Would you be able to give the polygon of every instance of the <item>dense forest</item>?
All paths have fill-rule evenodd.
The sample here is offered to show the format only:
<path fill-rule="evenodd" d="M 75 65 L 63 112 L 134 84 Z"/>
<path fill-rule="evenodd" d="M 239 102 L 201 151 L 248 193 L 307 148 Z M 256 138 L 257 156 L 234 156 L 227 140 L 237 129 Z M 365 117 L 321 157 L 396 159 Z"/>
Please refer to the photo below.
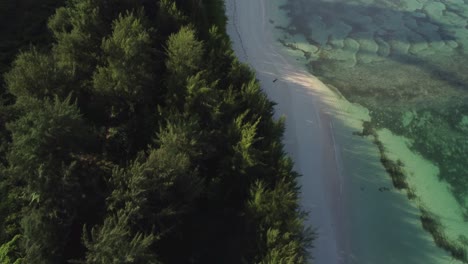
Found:
<path fill-rule="evenodd" d="M 0 264 L 97 263 L 306 263 L 313 235 L 304 225 L 305 214 L 298 205 L 299 191 L 291 160 L 284 154 L 282 142 L 283 121 L 272 119 L 274 105 L 263 93 L 251 70 L 236 59 L 225 31 L 224 4 L 222 0 L 0 0 L 0 72 L 2 76 L 0 118 Z"/>

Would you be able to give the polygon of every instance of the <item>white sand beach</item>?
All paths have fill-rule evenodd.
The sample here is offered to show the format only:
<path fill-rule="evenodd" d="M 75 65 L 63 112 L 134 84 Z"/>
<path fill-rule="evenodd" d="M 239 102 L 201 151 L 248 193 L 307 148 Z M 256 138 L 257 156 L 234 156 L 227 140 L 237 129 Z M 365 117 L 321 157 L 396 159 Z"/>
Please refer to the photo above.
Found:
<path fill-rule="evenodd" d="M 318 236 L 312 250 L 313 262 L 320 264 L 351 263 L 363 264 L 370 263 L 382 264 L 393 263 L 404 264 L 421 263 L 457 263 L 444 251 L 436 247 L 431 236 L 422 229 L 417 207 L 411 204 L 404 193 L 394 190 L 388 176 L 380 163 L 377 147 L 368 139 L 353 135 L 353 132 L 362 130 L 362 121 L 368 120 L 369 116 L 365 109 L 350 103 L 309 73 L 294 56 L 289 56 L 275 38 L 272 23 L 285 18 L 278 16 L 276 0 L 226 0 L 226 9 L 229 20 L 228 29 L 237 56 L 254 69 L 263 89 L 271 99 L 277 103 L 275 109 L 277 117 L 286 116 L 285 148 L 295 162 L 295 170 L 301 174 L 300 183 L 302 187 L 302 206 L 310 215 L 308 224 L 315 228 Z"/>
<path fill-rule="evenodd" d="M 303 204 L 305 209 L 321 217 L 313 217 L 313 225 L 317 230 L 319 237 L 315 244 L 316 250 L 319 254 L 314 254 L 319 263 L 339 263 L 339 254 L 338 235 L 342 235 L 346 232 L 338 232 L 341 228 L 338 220 L 345 218 L 337 215 L 345 211 L 335 207 L 342 206 L 341 196 L 335 196 L 333 200 L 328 194 L 332 192 L 339 194 L 343 179 L 339 177 L 338 165 L 336 165 L 333 136 L 330 122 L 317 101 L 318 97 L 313 94 L 317 92 L 308 89 L 314 81 L 306 72 L 292 65 L 278 52 L 273 40 L 266 15 L 266 1 L 234 0 L 226 2 L 226 7 L 230 20 L 228 30 L 233 40 L 233 45 L 236 53 L 242 61 L 247 63 L 256 70 L 257 76 L 268 95 L 270 99 L 279 104 L 275 107 L 277 116 L 286 115 L 286 130 L 284 142 L 286 149 L 295 162 L 295 169 L 304 176 L 301 183 L 303 187 Z M 304 186 L 311 186 L 314 190 L 309 192 Z M 326 165 L 323 163 L 335 163 Z"/>

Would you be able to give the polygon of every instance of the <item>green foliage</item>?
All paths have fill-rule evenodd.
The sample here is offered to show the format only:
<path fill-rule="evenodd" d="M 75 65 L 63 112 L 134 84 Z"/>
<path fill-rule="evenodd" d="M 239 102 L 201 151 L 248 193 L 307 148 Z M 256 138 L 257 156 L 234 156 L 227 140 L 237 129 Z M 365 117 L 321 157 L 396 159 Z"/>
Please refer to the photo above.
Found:
<path fill-rule="evenodd" d="M 203 52 L 203 42 L 196 40 L 195 31 L 191 28 L 186 26 L 181 28 L 179 32 L 170 36 L 167 42 L 167 52 L 168 58 L 166 62 L 166 67 L 170 74 L 169 80 L 170 96 L 176 98 L 183 98 L 185 94 L 180 89 L 185 86 L 187 78 L 195 74 L 202 69 Z"/>
<path fill-rule="evenodd" d="M 57 9 L 56 14 L 49 19 L 49 27 L 57 41 L 53 49 L 55 58 L 59 67 L 65 71 L 76 80 L 83 80 L 88 78 L 93 71 L 93 68 L 97 63 L 101 40 L 102 37 L 108 30 L 100 12 L 100 1 L 87 0 L 83 1 L 77 0 L 72 0 L 67 7 Z"/>
<path fill-rule="evenodd" d="M 158 21 L 158 24 L 165 25 L 165 26 L 161 28 L 163 35 L 167 36 L 173 33 L 178 31 L 179 29 L 188 19 L 182 12 L 178 10 L 176 3 L 172 0 L 159 0 L 159 8 L 157 17 Z"/>
<path fill-rule="evenodd" d="M 151 84 L 152 77 L 150 70 L 151 41 L 149 31 L 143 24 L 141 18 L 132 14 L 128 14 L 124 16 L 120 15 L 118 19 L 114 22 L 112 36 L 103 40 L 102 47 L 103 52 L 106 59 L 106 66 L 102 67 L 98 67 L 94 77 L 94 86 L 99 92 L 127 100 L 133 104 L 144 99 L 148 94 L 147 90 Z"/>
<path fill-rule="evenodd" d="M 307 263 L 308 256 L 306 250 L 310 243 L 312 238 L 312 234 L 309 230 L 304 230 L 303 223 L 304 217 L 303 213 L 299 211 L 298 204 L 298 197 L 296 187 L 285 181 L 281 181 L 272 189 L 268 189 L 262 182 L 258 182 L 251 190 L 251 199 L 248 203 L 248 211 L 257 222 L 258 232 L 257 246 L 259 251 L 255 261 L 257 263 Z"/>
<path fill-rule="evenodd" d="M 29 96 L 41 99 L 45 97 L 51 97 L 55 94 L 65 96 L 69 93 L 64 86 L 63 81 L 66 77 L 62 71 L 56 65 L 52 57 L 46 54 L 42 54 L 32 47 L 31 50 L 27 52 L 20 53 L 14 62 L 11 71 L 6 74 L 5 77 L 6 84 L 10 93 L 17 97 Z"/>
<path fill-rule="evenodd" d="M 71 22 L 71 19 L 70 8 L 60 7 L 55 10 L 55 14 L 49 18 L 48 22 L 48 26 L 49 30 L 51 30 L 54 35 L 55 38 L 59 38 L 63 37 L 63 34 L 67 34 L 71 30 L 73 26 Z"/>
<path fill-rule="evenodd" d="M 12 240 L 2 245 L 0 245 L 0 263 L 5 264 L 21 264 L 21 259 L 17 258 L 15 252 L 18 251 L 18 243 L 20 239 L 21 235 L 15 235 Z"/>
<path fill-rule="evenodd" d="M 219 96 L 218 92 L 216 88 L 217 82 L 209 84 L 204 78 L 205 72 L 201 72 L 187 79 L 186 90 L 184 91 L 185 95 L 184 113 L 194 116 L 198 117 L 201 122 L 208 123 L 218 118 L 219 112 L 218 108 L 219 104 Z"/>
<path fill-rule="evenodd" d="M 101 19 L 100 6 L 103 1 L 77 0 L 71 0 L 66 7 L 57 8 L 55 15 L 49 19 L 49 28 L 57 39 L 60 39 L 67 36 L 70 32 L 85 33 L 95 33 L 97 28 L 98 29 L 105 27 L 105 23 Z"/>
<path fill-rule="evenodd" d="M 0 243 L 5 243 L 20 232 L 20 221 L 22 216 L 20 212 L 22 207 L 25 202 L 24 191 L 17 186 L 21 186 L 21 182 L 17 179 L 10 177 L 6 169 L 0 166 L 0 236 Z"/>
<path fill-rule="evenodd" d="M 196 143 L 193 137 L 190 123 L 177 122 L 168 124 L 158 135 L 156 143 L 160 148 L 150 150 L 147 158 L 141 155 L 126 169 L 115 169 L 112 178 L 114 189 L 109 200 L 108 209 L 110 215 L 106 219 L 103 226 L 98 229 L 93 230 L 93 242 L 85 237 L 86 245 L 89 251 L 87 255 L 87 263 L 158 263 L 150 248 L 159 236 L 168 236 L 167 231 L 175 228 L 182 219 L 183 215 L 191 210 L 193 202 L 201 193 L 201 186 L 193 167 L 191 160 L 198 155 L 196 148 Z M 151 234 L 143 237 L 142 233 Z M 158 236 L 151 233 L 156 232 Z M 119 247 L 124 249 L 118 251 Z"/>
<path fill-rule="evenodd" d="M 273 103 L 269 101 L 265 94 L 260 90 L 260 86 L 256 80 L 252 79 L 248 84 L 244 84 L 241 91 L 241 95 L 246 105 L 252 106 L 252 112 L 261 115 L 266 115 L 271 116 L 273 112 Z"/>
<path fill-rule="evenodd" d="M 248 112 L 245 113 L 236 118 L 234 122 L 234 129 L 238 134 L 240 138 L 238 143 L 234 147 L 235 152 L 241 157 L 242 162 L 243 166 L 250 166 L 254 165 L 256 160 L 254 154 L 255 156 L 255 151 L 252 146 L 255 142 L 259 140 L 256 136 L 257 127 L 260 121 L 260 118 L 253 123 L 245 122 L 244 120 Z"/>
<path fill-rule="evenodd" d="M 157 135 L 155 142 L 159 147 L 162 150 L 171 152 L 171 156 L 183 155 L 190 159 L 193 159 L 199 156 L 199 148 L 197 140 L 199 136 L 199 132 L 200 128 L 196 121 L 190 120 L 176 119 L 172 121 L 169 119 L 163 128 L 161 128 Z"/>
<path fill-rule="evenodd" d="M 59 216 L 57 211 L 50 212 L 46 206 L 36 208 L 28 210 L 28 213 L 23 218 L 21 223 L 23 236 L 21 243 L 21 247 L 24 254 L 24 263 L 31 263 L 46 264 L 49 263 L 60 263 L 62 261 L 62 252 L 65 240 L 67 236 L 66 230 Z"/>
<path fill-rule="evenodd" d="M 14 1 L 4 0 L 0 0 L 0 25 L 2 36 L 0 43 L 0 94 L 4 94 L 3 74 L 8 71 L 9 66 L 16 56 L 18 50 L 27 50 L 29 45 L 34 44 L 41 48 L 47 47 L 51 38 L 47 31 L 47 18 L 54 12 L 55 8 L 64 3 L 64 0 L 44 0 L 40 1 L 32 0 L 20 0 Z"/>
<path fill-rule="evenodd" d="M 45 263 L 218 263 L 300 263 L 305 261 L 309 238 L 303 223 L 304 214 L 298 209 L 296 177 L 291 160 L 285 157 L 281 142 L 284 122 L 272 120 L 273 105 L 262 92 L 251 70 L 236 59 L 224 30 L 223 2 L 219 0 L 197 1 L 163 0 L 157 1 L 119 0 L 115 1 L 69 0 L 65 6 L 57 9 L 48 24 L 55 40 L 51 49 L 33 47 L 19 54 L 6 77 L 12 105 L 0 107 L 0 121 L 8 124 L 0 126 L 2 143 L 0 153 L 7 153 L 0 166 L 0 262 Z"/>
<path fill-rule="evenodd" d="M 156 238 L 154 235 L 144 235 L 140 233 L 133 234 L 128 225 L 128 216 L 122 210 L 115 215 L 108 217 L 100 228 L 93 228 L 91 234 L 91 239 L 86 234 L 86 230 L 84 230 L 84 241 L 85 245 L 88 250 L 85 263 L 90 264 L 121 264 L 142 263 L 155 264 L 159 263 L 151 249 L 151 246 Z"/>
<path fill-rule="evenodd" d="M 171 225 L 176 223 L 178 215 L 189 209 L 188 205 L 201 193 L 197 173 L 190 161 L 198 155 L 195 140 L 192 134 L 191 124 L 177 123 L 169 123 L 158 135 L 158 149 L 151 149 L 147 158 L 137 160 L 126 170 L 118 169 L 113 172 L 114 191 L 112 194 L 109 206 L 111 210 L 123 207 L 127 208 L 129 216 L 137 223 L 148 223 L 148 229 L 156 223 L 164 224 L 164 218 L 169 217 L 172 221 L 165 221 Z M 170 201 L 178 201 L 176 206 L 172 205 Z"/>
<path fill-rule="evenodd" d="M 8 158 L 8 160 L 12 168 L 20 173 L 21 177 L 36 182 L 41 182 L 45 183 L 49 180 L 36 177 L 40 169 L 49 169 L 53 170 L 61 167 L 62 162 L 70 162 L 70 155 L 81 148 L 85 133 L 85 126 L 78 108 L 76 104 L 71 104 L 69 97 L 62 101 L 56 97 L 54 100 L 47 99 L 43 101 L 31 98 L 26 98 L 18 100 L 16 107 L 21 111 L 26 113 L 20 118 L 6 126 L 11 132 L 13 143 Z"/>
<path fill-rule="evenodd" d="M 166 64 L 169 72 L 178 77 L 185 79 L 197 72 L 202 64 L 203 52 L 203 44 L 195 38 L 195 31 L 189 27 L 182 27 L 179 32 L 170 36 L 167 43 L 167 50 L 168 58 Z"/>
<path fill-rule="evenodd" d="M 229 72 L 235 57 L 230 45 L 230 39 L 226 36 L 224 31 L 220 31 L 218 27 L 212 26 L 209 30 L 207 40 L 205 44 L 207 53 L 206 66 L 207 66 L 212 77 L 220 78 L 220 76 L 225 76 Z"/>
<path fill-rule="evenodd" d="M 227 17 L 223 14 L 225 14 L 225 2 L 223 1 L 211 0 L 207 0 L 205 4 L 207 16 L 208 16 L 207 21 L 208 24 L 207 27 L 213 26 L 213 25 L 220 29 L 221 32 L 226 32 Z"/>
<path fill-rule="evenodd" d="M 62 258 L 62 251 L 68 234 L 67 228 L 71 223 L 75 208 L 76 199 L 80 194 L 78 184 L 78 179 L 74 176 L 75 164 L 71 155 L 81 150 L 85 133 L 85 126 L 76 104 L 70 104 L 70 96 L 63 101 L 56 97 L 53 101 L 48 99 L 43 101 L 31 98 L 20 98 L 17 102 L 16 106 L 23 114 L 19 119 L 7 125 L 12 135 L 12 143 L 8 158 L 9 165 L 8 173 L 25 186 L 24 193 L 27 204 L 23 205 L 29 208 L 24 212 L 21 222 L 23 236 L 22 245 L 26 263 L 58 263 Z"/>

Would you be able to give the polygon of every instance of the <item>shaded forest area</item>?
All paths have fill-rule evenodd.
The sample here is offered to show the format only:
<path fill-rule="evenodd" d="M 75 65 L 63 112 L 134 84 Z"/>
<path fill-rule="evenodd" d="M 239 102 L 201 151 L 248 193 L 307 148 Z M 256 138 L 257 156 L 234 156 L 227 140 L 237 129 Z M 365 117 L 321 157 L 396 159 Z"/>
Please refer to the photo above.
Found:
<path fill-rule="evenodd" d="M 261 90 L 251 70 L 236 59 L 225 31 L 224 3 L 220 0 L 73 0 L 14 1 L 0 0 L 1 39 L 0 70 L 3 75 L 0 114 L 0 264 L 97 263 L 305 263 L 313 235 L 304 225 L 305 214 L 298 206 L 299 188 L 291 160 L 284 154 L 282 142 L 283 120 L 273 121 L 273 105 Z"/>

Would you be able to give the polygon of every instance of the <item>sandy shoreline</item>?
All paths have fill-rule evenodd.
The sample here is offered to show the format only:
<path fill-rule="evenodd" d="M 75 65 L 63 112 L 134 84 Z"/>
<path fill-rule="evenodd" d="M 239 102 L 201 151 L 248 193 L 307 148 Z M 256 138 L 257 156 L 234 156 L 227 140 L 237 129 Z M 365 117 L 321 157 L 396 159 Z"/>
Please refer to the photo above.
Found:
<path fill-rule="evenodd" d="M 284 138 L 285 148 L 295 162 L 295 170 L 301 174 L 300 183 L 302 187 L 302 207 L 310 213 L 309 224 L 317 229 L 318 237 L 312 251 L 314 262 L 320 264 L 349 263 L 364 264 L 411 263 L 454 263 L 446 252 L 436 247 L 430 235 L 422 229 L 417 208 L 408 201 L 404 193 L 394 190 L 389 177 L 380 163 L 379 154 L 375 146 L 369 139 L 356 136 L 352 133 L 362 129 L 362 121 L 369 119 L 367 110 L 344 100 L 319 80 L 306 71 L 301 62 L 288 55 L 275 39 L 272 23 L 281 19 L 274 8 L 277 0 L 226 0 L 226 9 L 229 20 L 227 28 L 235 51 L 240 60 L 250 65 L 256 72 L 257 78 L 270 99 L 277 103 L 275 110 L 277 117 L 284 115 L 286 119 L 286 129 Z M 382 192 L 382 187 L 387 187 L 390 191 Z"/>
<path fill-rule="evenodd" d="M 267 17 L 268 6 L 272 3 L 264 0 L 256 1 L 242 0 L 236 1 L 230 0 L 225 4 L 229 18 L 228 30 L 233 41 L 233 47 L 240 59 L 256 70 L 257 77 L 271 100 L 279 103 L 275 108 L 277 116 L 286 116 L 286 128 L 284 141 L 286 150 L 292 157 L 295 163 L 295 169 L 301 174 L 300 183 L 303 187 L 302 198 L 302 206 L 313 215 L 309 224 L 316 228 L 319 236 L 315 243 L 313 255 L 317 263 L 340 263 L 339 258 L 343 245 L 339 245 L 338 241 L 348 241 L 342 238 L 346 233 L 341 220 L 345 219 L 342 208 L 343 181 L 338 164 L 339 155 L 332 130 L 332 123 L 322 103 L 325 98 L 317 100 L 321 91 L 311 87 L 319 87 L 318 80 L 314 79 L 304 70 L 300 70 L 278 52 L 275 46 Z"/>

